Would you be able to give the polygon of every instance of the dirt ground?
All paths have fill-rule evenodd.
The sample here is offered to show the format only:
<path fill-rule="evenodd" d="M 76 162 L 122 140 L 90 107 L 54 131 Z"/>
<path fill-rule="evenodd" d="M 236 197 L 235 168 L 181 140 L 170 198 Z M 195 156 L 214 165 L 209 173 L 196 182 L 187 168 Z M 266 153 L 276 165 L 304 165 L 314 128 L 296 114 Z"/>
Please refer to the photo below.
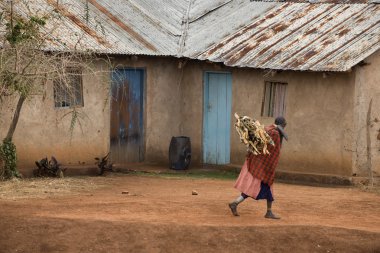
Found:
<path fill-rule="evenodd" d="M 39 179 L 8 182 L 0 182 L 0 252 L 123 252 L 316 252 L 380 252 L 380 194 L 367 192 L 354 188 L 336 188 L 301 186 L 275 183 L 275 195 L 274 212 L 282 217 L 281 220 L 268 220 L 263 217 L 266 209 L 265 201 L 246 200 L 239 207 L 240 217 L 232 216 L 226 204 L 237 197 L 238 193 L 232 186 L 234 180 L 181 178 L 118 174 L 111 174 L 106 177 L 80 177 L 60 179 Z M 199 195 L 192 195 L 193 190 L 197 191 Z"/>

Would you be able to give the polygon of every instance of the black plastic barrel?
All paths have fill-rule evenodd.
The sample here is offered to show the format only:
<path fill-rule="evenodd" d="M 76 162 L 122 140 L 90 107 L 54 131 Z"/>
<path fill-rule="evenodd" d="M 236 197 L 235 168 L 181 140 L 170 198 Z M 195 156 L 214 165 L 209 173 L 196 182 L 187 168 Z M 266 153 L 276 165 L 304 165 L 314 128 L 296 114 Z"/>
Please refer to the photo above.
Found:
<path fill-rule="evenodd" d="M 181 170 L 188 169 L 191 159 L 191 145 L 190 138 L 185 136 L 179 136 L 177 137 L 172 137 L 169 148 L 169 159 L 170 169 Z"/>

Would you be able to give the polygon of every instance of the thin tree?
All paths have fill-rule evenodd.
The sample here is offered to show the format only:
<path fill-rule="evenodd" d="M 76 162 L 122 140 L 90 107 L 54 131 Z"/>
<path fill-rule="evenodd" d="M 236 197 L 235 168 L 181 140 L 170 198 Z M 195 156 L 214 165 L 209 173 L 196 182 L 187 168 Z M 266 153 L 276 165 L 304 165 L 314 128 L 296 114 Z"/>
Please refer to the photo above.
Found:
<path fill-rule="evenodd" d="M 0 150 L 0 154 L 4 164 L 3 173 L 2 177 L 7 178 L 11 178 L 19 175 L 16 165 L 17 160 L 16 153 L 16 147 L 12 140 L 17 127 L 24 103 L 29 97 L 43 92 L 44 86 L 50 83 L 54 80 L 59 80 L 58 85 L 62 85 L 66 91 L 74 93 L 70 84 L 73 75 L 82 74 L 68 70 L 73 68 L 80 69 L 91 69 L 91 61 L 95 60 L 94 55 L 89 52 L 79 52 L 74 49 L 69 52 L 63 52 L 48 50 L 48 46 L 52 41 L 51 35 L 61 22 L 59 11 L 54 11 L 50 13 L 36 14 L 31 11 L 26 15 L 19 15 L 14 10 L 13 1 L 0 0 L 0 7 L 3 11 L 0 16 L 4 29 L 0 34 L 0 103 L 7 99 L 7 101 L 17 100 L 17 104 L 14 110 L 12 119 L 9 125 L 7 133 L 2 143 Z M 25 10 L 30 10 L 27 3 L 19 1 L 17 4 Z"/>

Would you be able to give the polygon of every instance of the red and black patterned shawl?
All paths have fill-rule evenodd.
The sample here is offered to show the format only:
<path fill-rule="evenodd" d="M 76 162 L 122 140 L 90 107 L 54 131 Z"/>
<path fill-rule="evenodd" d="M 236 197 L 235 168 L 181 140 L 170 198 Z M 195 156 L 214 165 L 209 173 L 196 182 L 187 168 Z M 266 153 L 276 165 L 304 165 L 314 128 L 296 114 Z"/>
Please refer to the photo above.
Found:
<path fill-rule="evenodd" d="M 253 155 L 251 152 L 247 157 L 247 164 L 249 172 L 256 178 L 261 180 L 269 185 L 272 185 L 274 181 L 275 170 L 279 160 L 280 150 L 281 146 L 280 139 L 280 135 L 274 124 L 269 126 L 265 127 L 266 132 L 270 135 L 276 146 L 269 145 L 268 148 L 270 155 L 262 155 L 264 154 L 257 155 Z"/>

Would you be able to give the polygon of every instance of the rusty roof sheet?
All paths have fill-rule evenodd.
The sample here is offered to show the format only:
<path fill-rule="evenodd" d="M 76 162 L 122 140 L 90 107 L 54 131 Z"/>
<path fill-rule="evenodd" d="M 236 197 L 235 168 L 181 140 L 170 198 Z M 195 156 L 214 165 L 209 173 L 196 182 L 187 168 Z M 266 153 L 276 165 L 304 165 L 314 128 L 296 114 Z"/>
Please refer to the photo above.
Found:
<path fill-rule="evenodd" d="M 19 15 L 26 15 L 27 12 L 52 13 L 56 14 L 48 25 L 48 49 L 67 51 L 75 49 L 82 50 L 91 50 L 99 53 L 114 54 L 129 54 L 185 57 L 195 59 L 222 62 L 229 66 L 276 69 L 328 71 L 346 71 L 380 48 L 380 4 L 346 4 L 290 2 L 234 0 L 164 0 L 59 0 L 59 6 L 56 0 L 35 0 L 28 2 L 29 8 L 14 6 Z"/>
<path fill-rule="evenodd" d="M 192 58 L 217 62 L 222 62 L 226 65 L 243 67 L 277 69 L 327 71 L 346 71 L 380 48 L 380 5 L 372 4 L 320 4 L 298 3 L 270 3 L 250 2 L 258 8 L 266 4 L 267 9 L 238 29 L 231 29 L 232 33 L 228 35 L 228 30 L 221 25 L 215 24 L 214 29 L 218 29 L 218 34 L 227 33 L 221 40 L 218 36 L 213 42 L 211 36 L 204 38 L 203 36 L 210 33 L 210 26 L 205 23 L 203 26 L 196 25 L 189 29 L 198 29 L 197 33 L 189 32 L 191 44 L 183 54 Z M 220 13 L 229 13 L 229 16 L 224 16 L 219 19 L 214 17 L 220 24 L 224 22 L 230 24 L 230 20 L 236 20 L 237 16 L 226 11 Z M 193 46 L 195 41 L 205 39 L 209 45 L 204 51 L 199 47 Z"/>
<path fill-rule="evenodd" d="M 306 3 L 317 4 L 324 3 L 347 4 L 355 4 L 372 3 L 375 1 L 379 1 L 377 0 L 285 0 L 287 1 L 279 0 L 265 0 L 263 1 L 270 2 L 278 2 L 282 3 L 286 2 L 291 3 Z M 260 0 L 253 0 L 251 1 L 256 1 L 260 2 Z"/>
<path fill-rule="evenodd" d="M 51 35 L 49 49 L 70 51 L 74 49 L 83 50 L 92 50 L 100 53 L 123 54 L 168 55 L 175 55 L 179 47 L 179 43 L 183 30 L 183 20 L 188 4 L 188 0 L 167 0 L 165 6 L 163 6 L 161 0 L 60 0 L 57 6 L 57 0 L 36 0 L 28 2 L 28 8 L 21 4 L 15 6 L 15 10 L 22 15 L 26 15 L 29 11 L 50 14 L 56 12 L 55 18 L 51 19 L 46 29 Z"/>

